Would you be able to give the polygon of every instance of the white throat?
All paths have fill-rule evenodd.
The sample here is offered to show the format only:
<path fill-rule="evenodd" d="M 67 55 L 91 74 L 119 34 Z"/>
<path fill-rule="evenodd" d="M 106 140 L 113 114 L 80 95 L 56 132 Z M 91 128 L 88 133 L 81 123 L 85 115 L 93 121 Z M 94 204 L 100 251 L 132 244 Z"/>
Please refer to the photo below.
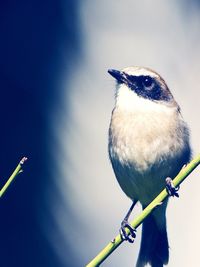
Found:
<path fill-rule="evenodd" d="M 117 86 L 116 101 L 115 105 L 117 109 L 121 110 L 122 111 L 130 112 L 141 111 L 142 113 L 160 111 L 169 112 L 173 112 L 178 108 L 174 107 L 173 109 L 172 105 L 167 105 L 167 102 L 166 104 L 162 101 L 161 103 L 152 101 L 153 100 L 146 99 L 137 95 L 134 91 L 131 91 L 125 84 L 121 84 Z"/>

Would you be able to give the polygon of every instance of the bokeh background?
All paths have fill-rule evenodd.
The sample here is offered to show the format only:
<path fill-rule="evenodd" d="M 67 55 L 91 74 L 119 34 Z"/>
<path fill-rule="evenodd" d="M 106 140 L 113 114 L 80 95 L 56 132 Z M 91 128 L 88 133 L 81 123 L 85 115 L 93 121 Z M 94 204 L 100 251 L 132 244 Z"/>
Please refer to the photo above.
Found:
<path fill-rule="evenodd" d="M 183 115 L 191 128 L 191 139 L 194 155 L 199 154 L 200 74 L 200 1 L 173 0 L 163 1 L 158 0 L 140 1 L 130 0 L 106 1 L 40 0 L 18 1 L 10 0 L 1 2 L 0 7 L 0 121 L 1 125 L 0 138 L 0 186 L 4 183 L 22 156 L 27 156 L 29 160 L 25 167 L 25 171 L 14 183 L 0 202 L 0 233 L 1 239 L 0 251 L 1 267 L 19 266 L 24 267 L 71 267 L 85 266 L 117 233 L 122 219 L 131 203 L 122 192 L 115 179 L 108 159 L 107 146 L 107 138 L 110 116 L 114 101 L 114 81 L 107 73 L 108 68 L 120 69 L 132 65 L 141 65 L 150 67 L 160 73 L 167 82 L 182 110 Z M 199 266 L 200 214 L 198 206 L 200 202 L 198 170 L 181 186 L 180 199 L 171 199 L 168 209 L 168 229 L 170 245 L 170 267 Z M 140 240 L 140 230 L 138 230 L 136 241 L 134 245 L 124 243 L 101 266 L 135 266 Z M 134 213 L 140 212 L 139 204 Z"/>

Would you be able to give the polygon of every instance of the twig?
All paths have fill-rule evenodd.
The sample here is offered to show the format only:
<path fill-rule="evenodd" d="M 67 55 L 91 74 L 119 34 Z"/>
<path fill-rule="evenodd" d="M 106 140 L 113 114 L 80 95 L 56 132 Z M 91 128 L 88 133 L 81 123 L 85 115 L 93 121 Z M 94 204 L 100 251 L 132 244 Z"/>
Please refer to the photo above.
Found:
<path fill-rule="evenodd" d="M 147 207 L 143 210 L 139 216 L 134 219 L 131 223 L 131 226 L 136 229 L 144 220 L 154 209 L 156 207 L 162 204 L 162 203 L 168 196 L 167 190 L 165 188 Z M 88 267 L 93 267 L 98 266 L 116 249 L 123 241 L 120 236 L 121 235 L 117 235 L 112 241 L 108 243 L 104 249 L 89 263 L 85 266 Z M 173 183 L 175 187 L 179 186 L 185 179 L 200 163 L 200 155 L 199 155 L 191 161 L 187 166 L 185 166 L 173 180 Z M 130 232 L 127 228 L 127 233 L 130 234 Z"/>
<path fill-rule="evenodd" d="M 22 166 L 25 162 L 28 159 L 25 157 L 23 157 L 20 162 L 17 166 L 16 168 L 11 175 L 5 184 L 0 191 L 0 197 L 2 197 L 6 191 L 7 189 L 18 174 L 20 174 L 23 170 L 22 171 Z"/>

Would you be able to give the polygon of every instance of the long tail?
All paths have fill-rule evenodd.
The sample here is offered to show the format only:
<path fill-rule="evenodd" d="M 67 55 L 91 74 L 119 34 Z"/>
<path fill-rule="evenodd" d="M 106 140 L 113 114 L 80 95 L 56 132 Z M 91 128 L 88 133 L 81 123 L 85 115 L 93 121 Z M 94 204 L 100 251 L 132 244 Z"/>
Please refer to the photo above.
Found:
<path fill-rule="evenodd" d="M 165 211 L 166 207 L 160 207 L 156 210 L 146 218 L 143 224 L 141 245 L 139 255 L 137 262 L 136 267 L 141 267 L 145 266 L 148 262 L 152 267 L 163 267 L 163 265 L 168 263 L 169 257 L 169 248 L 166 227 L 166 222 Z"/>

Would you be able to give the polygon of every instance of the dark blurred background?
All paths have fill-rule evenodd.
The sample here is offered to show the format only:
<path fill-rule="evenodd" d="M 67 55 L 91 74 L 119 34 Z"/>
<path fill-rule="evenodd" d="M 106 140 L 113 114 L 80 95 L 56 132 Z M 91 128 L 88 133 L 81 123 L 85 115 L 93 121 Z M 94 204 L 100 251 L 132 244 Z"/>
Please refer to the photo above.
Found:
<path fill-rule="evenodd" d="M 122 219 L 129 206 L 130 202 L 122 192 L 115 180 L 107 155 L 107 137 L 110 115 L 114 102 L 114 80 L 106 74 L 109 67 L 119 69 L 132 65 L 142 65 L 153 68 L 164 77 L 181 108 L 183 114 L 191 129 L 194 154 L 199 153 L 199 117 L 200 107 L 199 103 L 200 21 L 200 1 L 120 0 L 82 1 L 74 0 L 23 0 L 17 1 L 9 0 L 0 2 L 0 125 L 0 185 L 2 186 L 22 157 L 26 155 L 29 159 L 24 167 L 24 171 L 11 186 L 0 201 L 0 267 L 50 267 L 83 266 L 101 250 L 103 246 L 117 234 Z M 168 227 L 171 251 L 169 266 L 198 266 L 199 260 L 200 216 L 196 211 L 196 204 L 200 201 L 198 175 L 194 174 L 191 182 L 186 181 L 181 188 L 181 198 L 177 201 L 171 201 L 168 210 Z M 140 230 L 139 229 L 134 247 L 124 243 L 102 266 L 134 266 L 140 244 Z M 140 212 L 138 206 L 135 213 Z"/>
<path fill-rule="evenodd" d="M 80 39 L 79 28 L 78 1 L 48 0 L 41 1 L 37 0 L 19 1 L 10 0 L 0 2 L 0 88 L 1 92 L 0 103 L 0 122 L 1 126 L 0 135 L 0 182 L 2 186 L 23 155 L 29 157 L 24 173 L 19 177 L 0 201 L 0 240 L 0 258 L 2 267 L 21 266 L 47 267 L 77 266 L 73 252 L 65 239 L 65 250 L 66 256 L 64 265 L 54 247 L 62 247 L 63 238 L 52 215 L 50 199 L 52 195 L 57 198 L 58 202 L 62 206 L 62 199 L 55 186 L 53 172 L 56 168 L 56 150 L 54 155 L 51 144 L 55 142 L 52 131 L 51 118 L 54 109 L 61 101 L 61 85 L 62 77 L 65 76 L 66 82 L 72 62 L 77 58 L 80 52 Z M 55 240 L 51 243 L 48 237 L 49 232 L 53 233 Z M 67 215 L 67 204 L 64 209 Z"/>

